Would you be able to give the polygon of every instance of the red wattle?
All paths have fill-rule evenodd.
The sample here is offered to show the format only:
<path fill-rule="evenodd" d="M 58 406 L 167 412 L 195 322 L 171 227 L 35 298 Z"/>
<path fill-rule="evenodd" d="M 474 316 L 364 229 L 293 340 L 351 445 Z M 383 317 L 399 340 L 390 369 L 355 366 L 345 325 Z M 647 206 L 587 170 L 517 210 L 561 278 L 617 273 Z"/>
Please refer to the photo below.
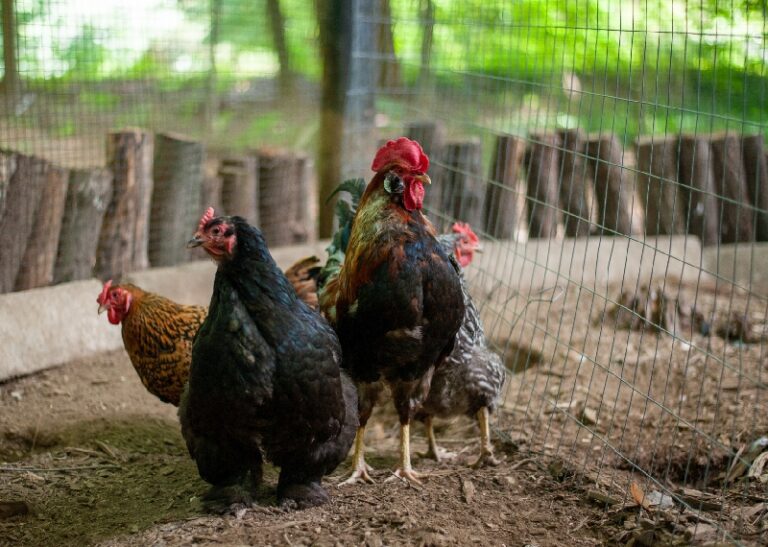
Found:
<path fill-rule="evenodd" d="M 121 319 L 119 314 L 117 310 L 112 307 L 111 306 L 107 312 L 108 314 L 108 319 L 111 324 L 116 325 L 120 324 Z"/>
<path fill-rule="evenodd" d="M 403 196 L 403 203 L 405 208 L 409 211 L 413 211 L 417 209 L 422 209 L 425 192 L 424 187 L 422 182 L 418 180 L 411 180 L 406 186 Z"/>

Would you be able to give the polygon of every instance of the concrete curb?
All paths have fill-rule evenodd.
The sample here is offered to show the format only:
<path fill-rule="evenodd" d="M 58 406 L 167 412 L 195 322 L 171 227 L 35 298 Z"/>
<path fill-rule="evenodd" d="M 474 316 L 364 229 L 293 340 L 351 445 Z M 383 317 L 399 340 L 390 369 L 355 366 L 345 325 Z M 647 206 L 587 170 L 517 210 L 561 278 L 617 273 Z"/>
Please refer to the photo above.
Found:
<path fill-rule="evenodd" d="M 698 239 L 691 237 L 675 236 L 646 239 L 642 242 L 620 238 L 594 238 L 559 241 L 502 242 L 486 244 L 485 249 L 468 273 L 477 290 L 498 291 L 498 279 L 502 279 L 523 293 L 568 280 L 604 292 L 611 284 L 638 278 L 650 280 L 650 276 L 673 276 L 696 283 L 708 276 L 699 277 L 699 263 L 707 271 L 719 271 L 728 278 L 748 284 L 751 272 L 754 290 L 756 277 L 765 282 L 768 245 L 756 245 L 752 250 L 746 245 L 721 245 L 716 253 L 708 248 L 703 254 Z M 99 353 L 123 348 L 120 329 L 96 314 L 96 298 L 103 284 L 93 279 L 27 291 L 0 295 L 0 381 L 34 372 Z M 208 305 L 216 267 L 209 261 L 199 261 L 172 267 L 151 269 L 126 275 L 125 280 L 182 303 Z M 313 254 L 324 260 L 327 240 L 312 244 L 277 248 L 271 251 L 279 266 L 284 269 L 299 259 Z"/>

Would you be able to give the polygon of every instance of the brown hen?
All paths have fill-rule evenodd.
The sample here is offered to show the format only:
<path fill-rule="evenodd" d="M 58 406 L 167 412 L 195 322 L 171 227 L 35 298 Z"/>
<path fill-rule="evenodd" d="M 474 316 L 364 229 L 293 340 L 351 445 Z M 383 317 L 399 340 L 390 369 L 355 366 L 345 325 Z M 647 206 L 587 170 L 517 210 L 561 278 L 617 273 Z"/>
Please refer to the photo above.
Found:
<path fill-rule="evenodd" d="M 145 388 L 164 402 L 178 406 L 189 375 L 192 345 L 195 337 L 207 314 L 207 307 L 182 305 L 159 295 L 147 292 L 132 284 L 114 285 L 108 280 L 97 300 L 100 312 L 106 311 L 111 324 L 122 324 L 122 336 L 125 349 Z"/>

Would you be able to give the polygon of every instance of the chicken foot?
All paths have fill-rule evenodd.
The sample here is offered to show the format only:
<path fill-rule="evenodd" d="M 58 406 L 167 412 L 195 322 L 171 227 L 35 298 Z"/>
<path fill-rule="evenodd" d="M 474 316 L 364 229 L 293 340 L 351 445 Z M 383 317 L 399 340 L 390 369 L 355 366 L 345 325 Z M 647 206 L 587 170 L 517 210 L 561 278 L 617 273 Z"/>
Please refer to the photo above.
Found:
<path fill-rule="evenodd" d="M 410 449 L 410 425 L 408 422 L 400 426 L 400 465 L 390 478 L 386 479 L 386 481 L 394 480 L 395 478 L 399 478 L 413 485 L 419 486 L 423 484 L 419 479 L 424 476 L 414 471 L 411 464 Z"/>
<path fill-rule="evenodd" d="M 489 413 L 487 407 L 482 407 L 476 414 L 480 431 L 481 444 L 480 449 L 480 455 L 478 459 L 471 467 L 476 469 L 488 466 L 497 466 L 501 462 L 494 456 L 493 449 L 490 439 Z"/>
<path fill-rule="evenodd" d="M 369 473 L 374 469 L 365 462 L 364 447 L 364 443 L 365 425 L 358 428 L 355 439 L 354 451 L 353 458 L 354 470 L 351 476 L 339 484 L 339 487 L 363 482 L 373 484 L 374 482 Z"/>
<path fill-rule="evenodd" d="M 424 420 L 428 441 L 428 448 L 426 452 L 417 453 L 421 458 L 432 459 L 438 462 L 454 459 L 457 454 L 440 449 L 437 444 L 433 424 L 433 419 L 431 416 L 427 416 Z"/>

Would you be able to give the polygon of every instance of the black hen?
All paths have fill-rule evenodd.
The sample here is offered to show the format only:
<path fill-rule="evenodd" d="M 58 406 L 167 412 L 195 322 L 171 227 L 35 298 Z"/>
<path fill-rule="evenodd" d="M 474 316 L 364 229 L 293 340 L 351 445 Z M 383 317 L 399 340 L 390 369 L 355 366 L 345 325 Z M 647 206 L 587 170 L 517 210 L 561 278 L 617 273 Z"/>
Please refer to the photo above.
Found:
<path fill-rule="evenodd" d="M 209 313 L 198 334 L 193 347 L 189 384 L 179 410 L 183 434 L 202 478 L 214 486 L 208 498 L 215 499 L 233 490 L 226 487 L 242 485 L 250 472 L 251 488 L 260 482 L 262 455 L 281 469 L 277 489 L 278 502 L 304 508 L 327 502 L 329 496 L 320 484 L 322 476 L 333 470 L 346 456 L 357 428 L 357 399 L 354 386 L 340 369 L 341 351 L 337 337 L 326 321 L 299 299 L 285 276 L 276 265 L 260 232 L 240 217 L 214 217 L 210 208 L 203 217 L 191 246 L 202 245 L 218 264 Z"/>

